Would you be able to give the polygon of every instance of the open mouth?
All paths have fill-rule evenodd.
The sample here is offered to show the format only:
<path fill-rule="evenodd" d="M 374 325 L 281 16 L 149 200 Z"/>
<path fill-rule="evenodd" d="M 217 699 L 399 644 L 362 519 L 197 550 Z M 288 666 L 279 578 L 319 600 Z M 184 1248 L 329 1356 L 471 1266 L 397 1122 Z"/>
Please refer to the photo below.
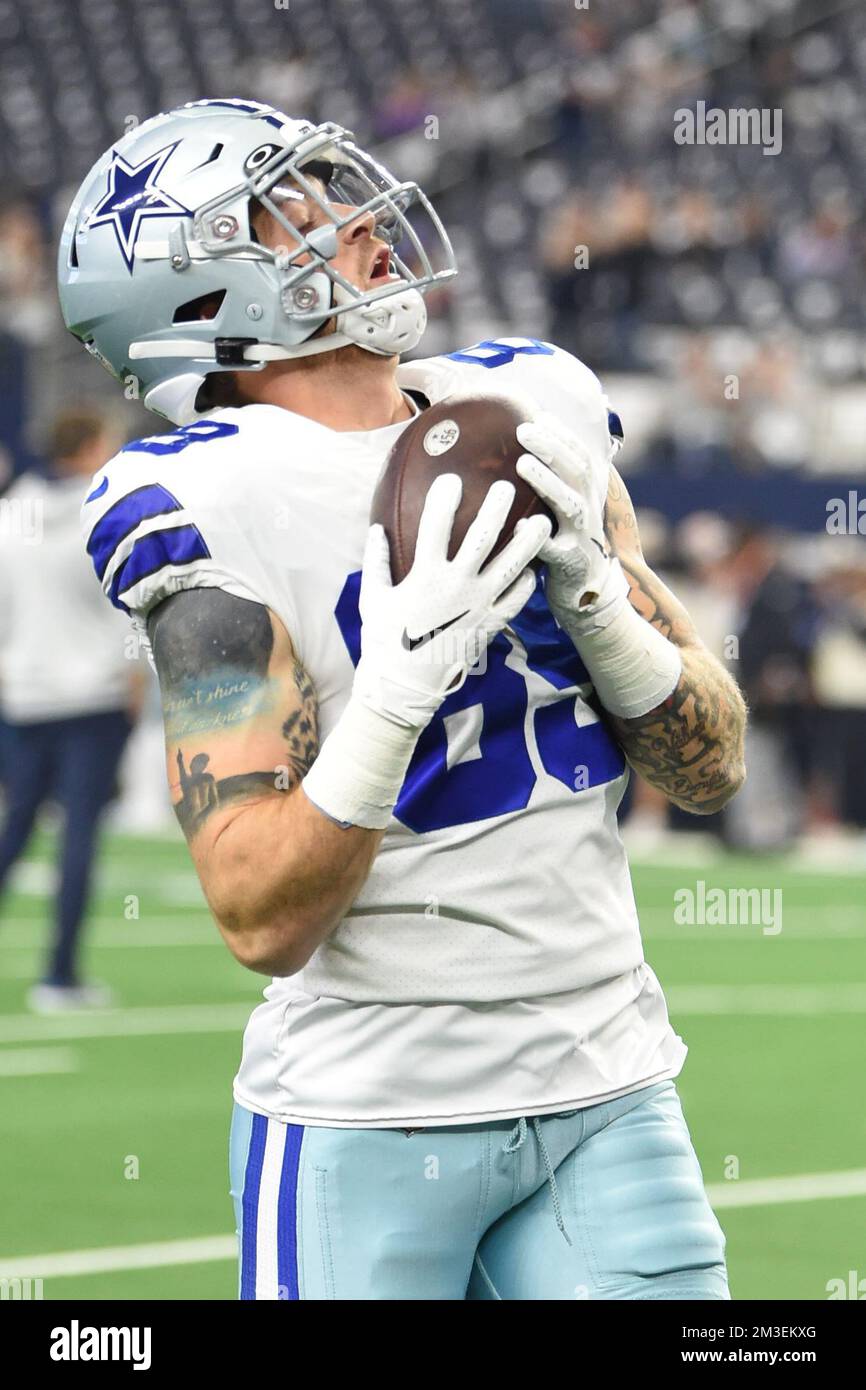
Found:
<path fill-rule="evenodd" d="M 390 253 L 387 247 L 383 246 L 375 253 L 369 274 L 369 281 L 371 286 L 384 282 L 392 278 Z"/>

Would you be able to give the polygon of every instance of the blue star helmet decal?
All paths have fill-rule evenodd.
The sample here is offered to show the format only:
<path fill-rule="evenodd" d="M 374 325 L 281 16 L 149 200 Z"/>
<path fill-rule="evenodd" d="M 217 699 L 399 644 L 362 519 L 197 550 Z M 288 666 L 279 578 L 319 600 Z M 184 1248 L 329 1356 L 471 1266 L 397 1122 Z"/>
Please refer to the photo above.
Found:
<path fill-rule="evenodd" d="M 131 166 L 123 156 L 115 152 L 108 174 L 108 190 L 87 220 L 86 227 L 91 228 L 103 225 L 112 225 L 129 271 L 133 271 L 135 246 L 142 222 L 146 217 L 192 215 L 191 210 L 185 207 L 157 186 L 157 180 L 166 163 L 180 141 L 176 141 L 143 160 L 138 166 Z"/>

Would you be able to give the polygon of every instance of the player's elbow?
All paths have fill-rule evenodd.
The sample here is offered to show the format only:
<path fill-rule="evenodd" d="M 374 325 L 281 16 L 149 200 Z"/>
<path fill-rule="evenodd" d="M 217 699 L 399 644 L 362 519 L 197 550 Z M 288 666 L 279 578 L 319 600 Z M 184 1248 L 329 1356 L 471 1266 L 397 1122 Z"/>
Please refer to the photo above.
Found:
<path fill-rule="evenodd" d="M 746 778 L 746 770 L 743 761 L 730 764 L 713 778 L 711 785 L 697 784 L 688 796 L 672 796 L 671 800 L 681 809 L 696 816 L 709 816 L 722 810 L 742 788 Z"/>
<path fill-rule="evenodd" d="M 289 977 L 299 972 L 307 963 L 321 938 L 321 933 L 315 929 L 317 925 L 290 913 L 277 914 L 265 921 L 252 920 L 248 915 L 225 911 L 216 918 L 223 938 L 237 961 L 248 970 L 270 977 Z"/>
<path fill-rule="evenodd" d="M 269 977 L 289 977 L 302 970 L 311 953 L 298 950 L 293 942 L 284 940 L 273 941 L 269 933 L 263 934 L 248 932 L 240 933 L 230 932 L 220 923 L 224 938 L 236 960 L 247 970 Z"/>
<path fill-rule="evenodd" d="M 304 904 L 286 883 L 271 881 L 258 865 L 256 872 L 227 872 L 224 864 L 223 872 L 203 882 L 211 910 L 223 937 L 235 958 L 247 969 L 264 975 L 286 977 L 303 969 L 316 947 L 332 924 L 323 920 L 321 910 L 315 901 Z"/>
<path fill-rule="evenodd" d="M 722 806 L 726 805 L 734 798 L 744 785 L 746 778 L 746 766 L 741 754 L 730 759 L 725 770 L 724 781 L 720 793 Z"/>
<path fill-rule="evenodd" d="M 198 867 L 203 887 L 214 918 L 232 954 L 247 969 L 268 976 L 288 977 L 303 969 L 316 947 L 337 922 L 327 915 L 330 900 L 318 881 L 308 882 L 303 873 L 273 872 L 268 857 L 250 837 L 251 819 L 237 817 L 225 827 L 234 832 L 242 823 L 245 834 L 223 833 Z"/>

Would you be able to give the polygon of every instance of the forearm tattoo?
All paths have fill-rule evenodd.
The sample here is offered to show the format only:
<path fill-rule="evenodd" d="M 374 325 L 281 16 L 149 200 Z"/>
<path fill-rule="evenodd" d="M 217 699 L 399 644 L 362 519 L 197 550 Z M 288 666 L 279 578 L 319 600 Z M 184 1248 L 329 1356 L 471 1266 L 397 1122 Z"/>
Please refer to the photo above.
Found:
<path fill-rule="evenodd" d="M 217 588 L 185 591 L 166 600 L 148 616 L 148 632 L 160 681 L 168 756 L 177 773 L 170 777 L 174 794 L 174 810 L 187 837 L 191 839 L 214 810 L 257 795 L 286 792 L 298 785 L 319 752 L 317 699 L 311 679 L 297 658 L 292 665 L 292 693 L 287 697 L 284 684 L 269 674 L 275 636 L 266 607 L 234 597 Z M 286 712 L 279 725 L 285 749 L 283 762 L 269 768 L 255 768 L 228 776 L 215 776 L 210 767 L 218 740 L 232 729 L 268 727 L 270 720 L 280 720 L 280 705 Z"/>
<path fill-rule="evenodd" d="M 736 683 L 716 658 L 703 646 L 685 609 L 643 560 L 632 503 L 619 475 L 612 468 L 605 522 L 608 539 L 630 583 L 630 601 L 637 612 L 681 650 L 683 667 L 679 683 L 668 699 L 645 715 L 630 719 L 607 715 L 632 766 L 679 807 L 706 815 L 722 808 L 740 787 L 744 776 L 743 745 L 746 720 L 746 707 Z"/>

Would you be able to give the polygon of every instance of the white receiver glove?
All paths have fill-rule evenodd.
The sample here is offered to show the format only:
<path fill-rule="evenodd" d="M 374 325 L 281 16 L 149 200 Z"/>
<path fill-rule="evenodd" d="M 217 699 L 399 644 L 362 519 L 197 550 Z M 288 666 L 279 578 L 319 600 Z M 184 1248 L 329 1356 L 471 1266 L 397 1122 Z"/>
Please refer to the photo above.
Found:
<path fill-rule="evenodd" d="M 548 504 L 559 522 L 556 535 L 544 546 L 539 556 L 548 567 L 546 593 L 549 605 L 561 626 L 567 627 L 577 619 L 585 629 L 598 630 L 608 624 L 627 599 L 628 585 L 617 559 L 610 554 L 604 531 L 603 509 L 594 489 L 591 456 L 584 444 L 549 415 L 543 415 L 516 428 L 518 440 L 528 452 L 517 461 L 517 472 Z"/>
<path fill-rule="evenodd" d="M 438 476 L 429 489 L 419 527 L 413 567 L 401 583 L 392 587 L 388 543 L 381 525 L 371 527 L 365 554 L 360 600 L 362 624 L 362 652 L 353 691 L 369 707 L 397 723 L 419 730 L 427 724 L 447 694 L 458 688 L 493 636 L 522 609 L 533 591 L 536 577 L 527 567 L 551 533 L 550 520 L 537 516 L 488 564 L 484 565 L 500 534 L 514 497 L 514 485 L 501 479 L 490 488 L 453 561 L 446 558 L 453 522 L 462 494 L 462 481 L 455 473 Z"/>
<path fill-rule="evenodd" d="M 535 590 L 535 574 L 527 568 L 551 533 L 549 518 L 531 517 L 490 563 L 484 565 L 500 534 L 514 497 L 514 485 L 501 479 L 491 486 L 453 561 L 447 558 L 453 521 L 462 496 L 462 482 L 456 474 L 444 474 L 431 484 L 420 521 L 413 567 L 400 584 L 392 585 L 388 542 L 381 526 L 371 526 L 364 557 L 360 597 L 361 653 L 350 700 L 303 782 L 305 793 L 326 814 L 341 823 L 382 829 L 387 825 L 417 739 L 448 694 L 459 687 L 494 635 L 518 613 Z"/>
<path fill-rule="evenodd" d="M 517 427 L 518 440 L 529 452 L 518 459 L 517 472 L 549 506 L 557 520 L 557 533 L 539 550 L 539 557 L 548 567 L 545 591 L 553 616 L 572 639 L 592 679 L 601 702 L 608 711 L 623 718 L 636 718 L 660 705 L 677 686 L 683 668 L 679 650 L 636 612 L 629 600 L 629 585 L 618 559 L 609 553 L 604 530 L 603 509 L 593 485 L 591 457 L 582 442 L 547 414 Z"/>

